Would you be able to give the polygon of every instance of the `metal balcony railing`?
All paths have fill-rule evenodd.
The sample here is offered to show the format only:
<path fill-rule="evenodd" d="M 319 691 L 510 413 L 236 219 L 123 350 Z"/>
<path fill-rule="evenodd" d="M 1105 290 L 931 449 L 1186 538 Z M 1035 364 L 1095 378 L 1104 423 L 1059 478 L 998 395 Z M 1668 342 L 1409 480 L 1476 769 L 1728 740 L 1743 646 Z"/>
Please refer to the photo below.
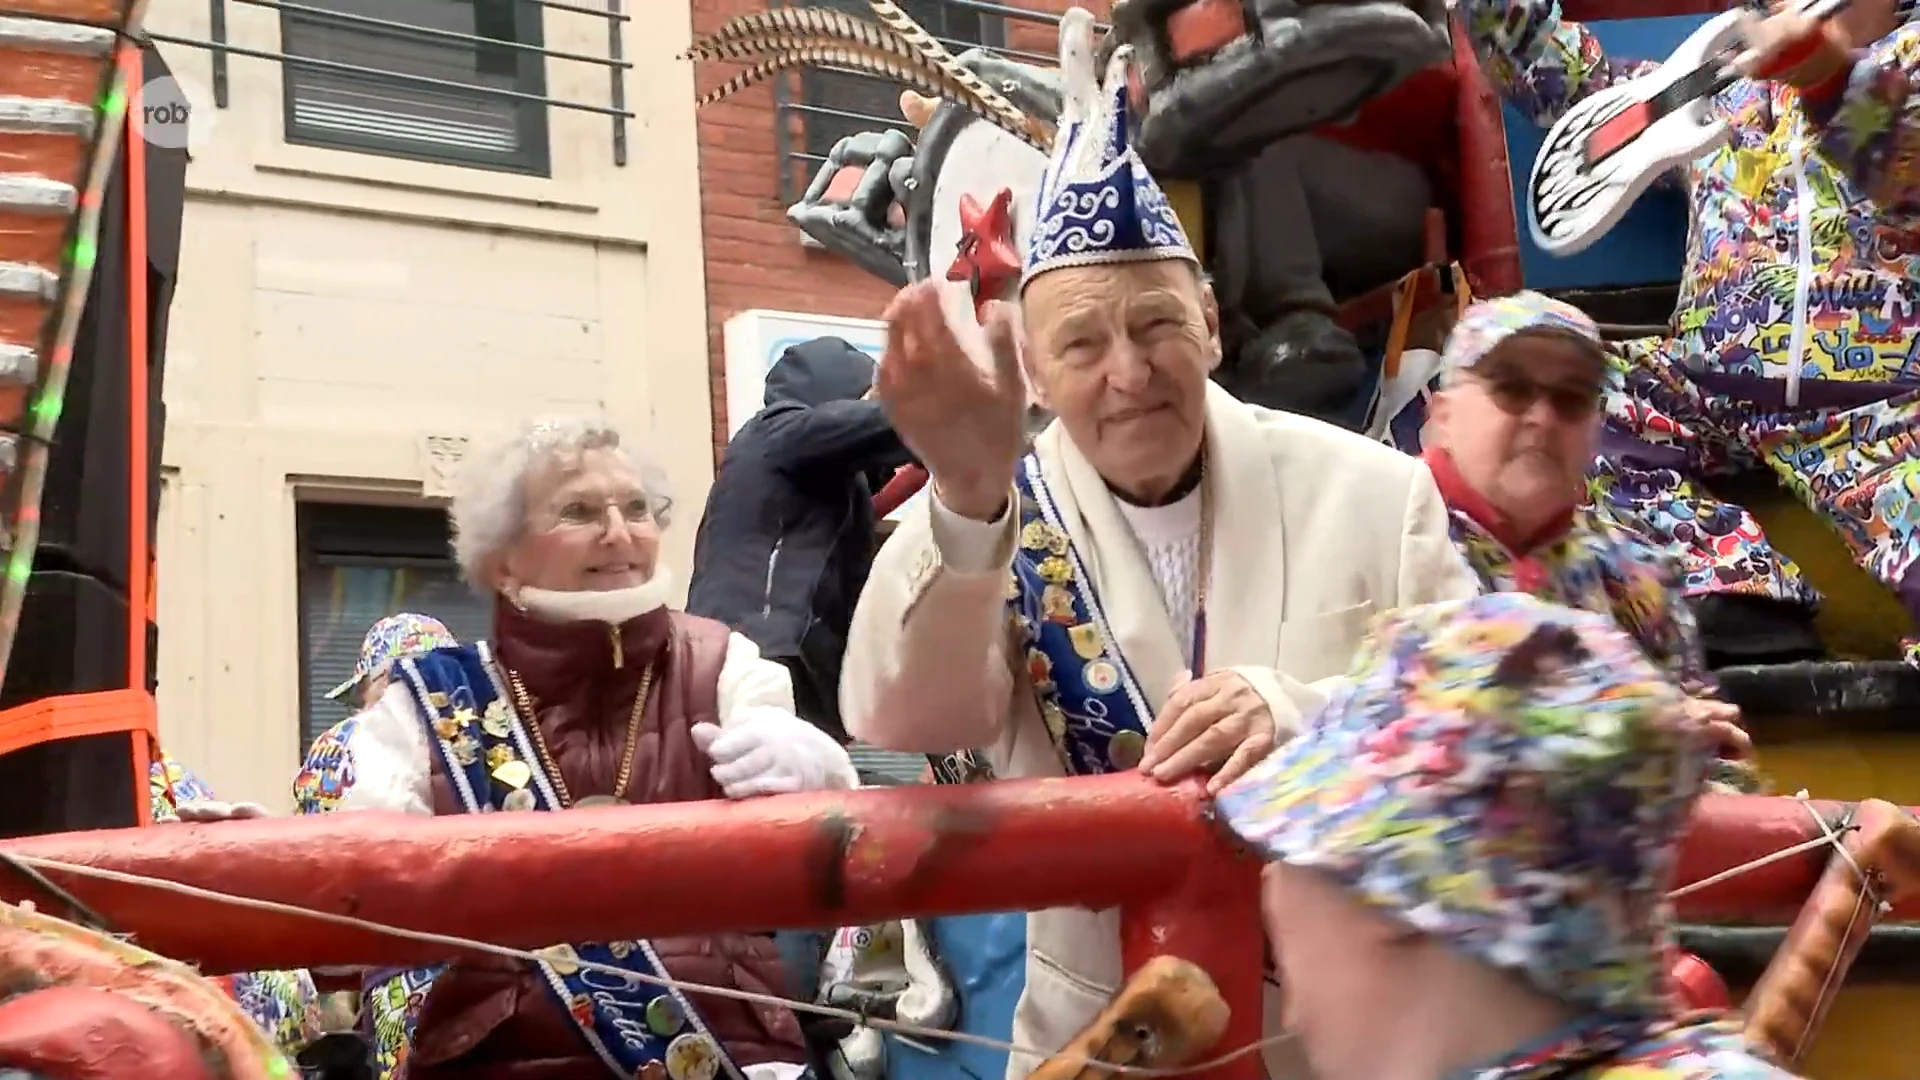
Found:
<path fill-rule="evenodd" d="M 902 85 L 860 72 L 823 66 L 773 81 L 776 106 L 775 147 L 781 198 L 787 204 L 799 198 L 833 146 L 842 137 L 856 133 L 907 127 L 896 106 Z M 955 56 L 978 46 L 1018 62 L 1051 67 L 1057 63 L 1051 33 L 1061 16 L 983 0 L 918 0 L 901 5 Z M 1015 29 L 1023 25 L 1047 28 L 1047 45 L 1042 49 L 1011 47 L 1008 42 L 1031 36 Z M 787 0 L 791 3 L 841 8 L 856 16 L 869 16 L 863 0 Z"/>
<path fill-rule="evenodd" d="M 606 21 L 607 45 L 604 56 L 550 49 L 536 44 L 436 28 L 284 0 L 209 0 L 209 38 L 204 40 L 148 31 L 144 37 L 157 42 L 209 50 L 212 57 L 212 94 L 217 108 L 227 108 L 230 102 L 229 61 L 235 57 L 277 62 L 288 68 L 374 78 L 386 82 L 432 90 L 449 91 L 609 116 L 614 164 L 627 166 L 629 157 L 627 123 L 637 116 L 627 105 L 623 74 L 634 65 L 623 56 L 623 25 L 633 20 L 622 9 L 624 0 L 604 0 L 604 7 L 556 0 L 514 0 L 541 11 L 569 12 Z M 234 45 L 228 38 L 228 2 L 266 8 L 319 23 L 412 39 L 530 54 L 539 57 L 542 64 L 550 60 L 593 65 L 608 70 L 608 96 L 605 104 L 570 100 L 475 82 L 463 82 L 390 69 Z"/>

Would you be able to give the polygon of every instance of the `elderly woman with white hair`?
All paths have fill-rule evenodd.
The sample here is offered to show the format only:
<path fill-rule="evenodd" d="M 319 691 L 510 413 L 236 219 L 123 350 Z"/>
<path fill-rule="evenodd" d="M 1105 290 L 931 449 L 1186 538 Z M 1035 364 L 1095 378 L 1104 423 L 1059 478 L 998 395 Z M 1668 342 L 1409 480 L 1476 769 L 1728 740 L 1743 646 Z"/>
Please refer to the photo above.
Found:
<path fill-rule="evenodd" d="M 723 625 L 667 608 L 672 579 L 659 554 L 670 505 L 661 470 L 622 446 L 617 433 L 595 423 L 539 424 L 466 463 L 453 505 L 456 555 L 465 577 L 494 598 L 493 635 L 488 642 L 439 648 L 396 662 L 388 689 L 356 722 L 346 752 L 351 774 L 337 807 L 435 814 L 562 811 L 575 807 L 690 800 L 854 787 L 857 778 L 844 749 L 795 715 L 788 672 Z M 793 1077 L 806 1061 L 801 1032 L 791 1012 L 606 977 L 563 961 L 538 965 L 461 959 L 407 995 L 408 1025 L 376 1046 L 379 1075 L 417 1080 L 710 1080 L 718 1074 L 762 1080 Z M 731 934 L 647 942 L 573 945 L 577 956 L 648 975 L 778 995 L 787 985 L 770 935 Z"/>

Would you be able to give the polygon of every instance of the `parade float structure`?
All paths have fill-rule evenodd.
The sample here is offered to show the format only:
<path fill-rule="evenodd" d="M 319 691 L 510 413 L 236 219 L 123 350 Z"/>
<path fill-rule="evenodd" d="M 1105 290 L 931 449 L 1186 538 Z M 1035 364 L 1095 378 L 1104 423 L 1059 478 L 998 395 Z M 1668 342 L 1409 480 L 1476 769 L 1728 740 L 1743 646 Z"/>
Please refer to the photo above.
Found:
<path fill-rule="evenodd" d="M 1672 312 L 1688 216 L 1677 193 L 1653 192 L 1598 243 L 1571 260 L 1551 258 L 1517 227 L 1516 201 L 1544 134 L 1501 102 L 1456 31 L 1447 57 L 1434 57 L 1411 24 L 1432 16 L 1418 3 L 1391 13 L 1361 5 L 1120 2 L 1113 7 L 1110 40 L 1135 46 L 1135 136 L 1183 219 L 1222 300 L 1226 384 L 1246 398 L 1323 416 L 1384 437 L 1395 419 L 1418 430 L 1417 410 L 1400 412 L 1434 371 L 1422 355 L 1463 295 L 1540 288 L 1584 306 L 1614 339 L 1658 333 Z M 932 277 L 981 300 L 1012 297 L 1045 139 L 1058 108 L 1058 86 L 1047 67 L 979 48 L 951 57 L 892 5 L 875 3 L 872 21 L 801 6 L 742 17 L 694 44 L 688 55 L 712 68 L 703 103 L 782 79 L 797 66 L 825 66 L 893 80 L 940 101 L 920 112 L 884 117 L 833 147 L 787 216 L 813 240 L 895 284 Z M 1920 674 L 1896 662 L 1898 638 L 1913 631 L 1903 605 L 1854 564 L 1830 528 L 1767 475 L 1716 480 L 1716 491 L 1747 506 L 1826 598 L 1817 619 L 1825 656 L 1720 669 L 1723 692 L 1743 708 L 1774 790 L 1920 804 L 1920 744 L 1909 719 L 1920 702 Z M 1352 333 L 1367 362 L 1368 384 L 1342 406 L 1315 397 L 1342 383 L 1313 376 L 1313 349 L 1292 352 L 1302 378 L 1263 381 L 1236 367 L 1262 333 L 1259 291 L 1287 284 L 1260 271 L 1255 253 L 1316 232 L 1337 326 Z M 1920 1001 L 1920 930 L 1896 916 L 1870 936 L 1856 982 L 1831 1016 L 1832 1031 L 1809 1065 L 1816 1077 L 1882 1077 L 1893 1059 L 1879 1032 Z M 1716 0 L 1566 0 L 1563 13 L 1592 27 L 1613 56 L 1661 58 L 1725 5 Z M 1739 986 L 1750 986 L 1788 938 L 1754 903 L 1695 912 L 1681 939 Z M 959 967 L 991 957 L 965 977 L 999 1000 L 982 1015 L 1006 1013 L 1019 986 L 1017 921 L 940 921 L 933 936 Z M 1270 183 L 1276 160 L 1310 170 L 1307 201 L 1249 203 L 1246 179 Z M 1376 42 L 1350 30 L 1371 17 L 1418 59 L 1417 71 L 1374 64 Z M 1382 237 L 1399 262 L 1368 275 L 1340 262 L 1344 251 Z M 1366 166 L 1402 176 L 1411 162 L 1427 186 L 1399 185 L 1400 205 L 1386 208 Z M 1416 217 L 1425 223 L 1423 249 L 1413 254 L 1390 235 Z M 912 1067 L 896 1080 L 959 1080 L 975 1068 L 922 1071 Z M 1313 201 L 1330 183 L 1364 194 L 1357 202 Z M 1365 74 L 1328 86 L 1326 69 Z M 992 6 L 1002 19 L 1051 19 Z M 944 780 L 965 779 L 958 770 L 934 770 Z"/>
<path fill-rule="evenodd" d="M 837 926 L 1071 905 L 1120 908 L 1131 987 L 1074 1048 L 1123 1066 L 1193 1062 L 1208 1080 L 1257 1080 L 1263 973 L 1255 861 L 1226 835 L 1197 785 L 1164 788 L 1134 774 L 1091 778 L 899 788 L 752 800 L 428 819 L 369 814 L 63 833 L 0 843 L 0 896 L 16 905 L 0 909 L 0 1067 L 58 1080 L 154 1075 L 282 1076 L 290 1069 L 198 974 L 304 966 L 405 965 L 476 953 L 532 956 L 560 941 L 605 941 L 778 925 Z M 1683 920 L 1747 937 L 1728 949 L 1695 939 L 1742 994 L 1756 1040 L 1821 1080 L 1884 1080 L 1900 1059 L 1897 1019 L 1859 1026 L 1878 1001 L 1841 988 L 1849 970 L 1876 971 L 1875 944 L 1920 912 L 1920 824 L 1891 803 L 1714 796 L 1703 802 L 1677 868 L 1675 902 Z M 131 36 L 140 11 L 105 0 L 0 0 L 0 192 L 41 196 L 31 228 L 0 220 L 1 295 L 0 358 L 11 363 L 4 509 L 9 569 L 0 598 L 0 640 L 12 642 L 31 561 L 46 464 L 101 234 L 101 192 L 116 152 L 136 175 L 143 146 L 121 136 L 141 81 Z M 1335 314 L 1357 341 L 1408 342 L 1414 317 L 1445 303 L 1463 280 L 1488 293 L 1518 285 L 1511 196 L 1504 179 L 1498 112 L 1476 70 L 1457 56 L 1438 73 L 1404 72 L 1401 84 L 1460 107 L 1431 167 L 1454 176 L 1439 205 L 1402 207 L 1397 223 L 1418 219 L 1423 249 L 1395 281 L 1358 288 Z M 920 189 L 954 198 L 910 207 L 915 260 L 977 292 L 994 281 L 1013 237 L 997 190 L 957 191 L 937 167 Z M 144 671 L 146 633 L 128 616 L 129 695 L 8 715 L 8 746 L 117 737 L 140 778 L 153 722 Z M 1006 77 L 1001 96 L 1025 115 L 1044 107 L 1046 80 Z M 836 165 L 812 205 L 838 213 L 871 169 L 843 180 Z M 1044 1080 L 1101 1072 L 1071 1054 L 1042 1066 Z M 845 42 L 801 41 L 812 61 L 845 62 Z M 895 39 L 876 35 L 864 47 L 904 71 Z M 138 199 L 129 197 L 124 245 L 142 245 Z M 145 291 L 129 284 L 130 325 L 143 335 Z M 1680 976 L 1696 999 L 1715 990 L 1697 966 Z M 1258 157 L 1260 139 L 1285 137 L 1265 128 L 1246 135 L 1235 152 Z M 1215 40 L 1233 12 L 1201 0 Z M 948 70 L 925 89 L 974 96 Z M 1203 237 L 1216 250 L 1229 243 L 1217 211 Z M 1041 130 L 995 109 L 1025 143 Z M 1208 194 L 1192 184 L 1178 196 L 1207 214 Z M 892 1025 L 897 1033 L 937 1043 L 946 1033 Z M 148 581 L 146 562 L 130 554 L 129 583 Z M 1195 964 L 1207 977 L 1168 968 L 1167 956 Z M 1877 970 L 1913 979 L 1897 957 Z M 644 878 L 607 872 L 644 861 Z M 1396 81 L 1376 68 L 1369 94 Z M 134 482 L 132 522 L 147 515 Z M 128 469 L 144 478 L 146 456 L 134 453 Z"/>

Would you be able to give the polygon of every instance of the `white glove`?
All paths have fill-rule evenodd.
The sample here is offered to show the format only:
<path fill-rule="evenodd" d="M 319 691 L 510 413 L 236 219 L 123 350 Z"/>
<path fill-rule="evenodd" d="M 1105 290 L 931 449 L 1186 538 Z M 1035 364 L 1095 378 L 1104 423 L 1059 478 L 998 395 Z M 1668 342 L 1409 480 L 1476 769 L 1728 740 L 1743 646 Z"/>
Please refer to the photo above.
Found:
<path fill-rule="evenodd" d="M 269 817 L 269 812 L 261 805 L 248 802 L 230 803 L 214 800 L 197 800 L 182 803 L 177 806 L 178 820 L 184 823 L 204 823 Z"/>
<path fill-rule="evenodd" d="M 857 777 L 846 751 L 817 727 L 778 707 L 761 705 L 743 709 L 741 718 L 724 728 L 712 723 L 695 724 L 690 731 L 696 746 L 715 762 L 710 773 L 728 798 L 737 799 L 760 795 L 847 789 L 857 786 Z"/>

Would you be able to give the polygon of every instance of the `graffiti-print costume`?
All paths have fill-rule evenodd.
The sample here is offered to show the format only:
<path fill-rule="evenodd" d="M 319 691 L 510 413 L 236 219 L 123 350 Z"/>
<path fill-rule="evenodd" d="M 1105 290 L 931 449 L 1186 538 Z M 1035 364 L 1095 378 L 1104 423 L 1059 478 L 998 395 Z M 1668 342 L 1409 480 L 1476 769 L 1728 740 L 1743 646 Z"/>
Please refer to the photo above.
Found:
<path fill-rule="evenodd" d="M 1486 1063 L 1460 1074 L 1460 1080 L 1720 1080 L 1792 1080 L 1792 1076 L 1757 1056 L 1744 1034 L 1741 1021 L 1708 1014 L 1653 1025 L 1596 1023 L 1581 1025 L 1498 1061 Z"/>
<path fill-rule="evenodd" d="M 442 965 L 416 969 L 381 969 L 366 974 L 362 980 L 360 1015 L 362 1031 L 373 1051 L 373 1080 L 395 1080 L 404 1075 L 404 1064 L 428 990 Z M 322 814 L 334 811 L 354 782 L 352 756 L 347 750 L 358 724 L 357 717 L 341 721 L 316 738 L 294 783 L 295 811 L 302 814 Z"/>
<path fill-rule="evenodd" d="M 360 996 L 360 1019 L 363 1034 L 373 1049 L 373 1080 L 393 1080 L 402 1075 L 407 1048 L 411 1046 L 420 1008 L 442 964 L 418 969 L 381 969 L 363 975 Z M 453 634 L 439 621 L 423 615 L 403 612 L 376 622 L 366 634 L 352 675 L 326 695 L 332 701 L 359 694 L 367 679 L 385 674 L 399 658 L 459 644 Z M 354 782 L 353 760 L 348 748 L 359 723 L 356 715 L 334 725 L 315 739 L 292 786 L 297 814 L 320 814 L 334 811 Z"/>
<path fill-rule="evenodd" d="M 1692 612 L 1678 591 L 1678 571 L 1663 553 L 1590 506 L 1573 510 L 1538 536 L 1522 542 L 1497 525 L 1500 516 L 1467 486 L 1444 452 L 1433 448 L 1423 453 L 1447 502 L 1452 536 L 1464 559 L 1487 592 L 1517 592 L 1573 608 L 1607 615 L 1640 646 L 1643 653 L 1692 696 L 1716 696 L 1718 685 L 1707 668 Z M 1764 788 L 1763 779 L 1750 761 L 1716 758 L 1709 766 L 1709 781 L 1719 790 L 1754 794 Z"/>
<path fill-rule="evenodd" d="M 1790 1076 L 1754 1054 L 1734 1019 L 1674 1015 L 1664 977 L 1673 858 L 1699 794 L 1706 748 L 1696 727 L 1680 718 L 1681 693 L 1607 614 L 1574 610 L 1513 592 L 1402 609 L 1379 619 L 1347 678 L 1297 737 L 1223 792 L 1216 805 L 1231 829 L 1271 861 L 1317 870 L 1352 901 L 1449 946 L 1455 953 L 1514 979 L 1573 1012 L 1569 1026 L 1496 1059 L 1449 1075 L 1460 1080 L 1787 1080 Z"/>
<path fill-rule="evenodd" d="M 1920 72 L 1920 27 L 1908 25 L 1875 45 L 1857 64 L 1848 80 L 1810 98 L 1783 84 L 1739 81 L 1714 98 L 1711 106 L 1732 126 L 1731 142 L 1685 168 L 1692 224 L 1671 336 L 1625 342 L 1612 373 L 1606 407 L 1610 437 L 1595 477 L 1603 509 L 1667 549 L 1682 564 L 1689 594 L 1746 594 L 1809 606 L 1817 599 L 1797 566 L 1772 548 L 1748 511 L 1713 498 L 1700 485 L 1704 477 L 1762 465 L 1838 530 L 1855 559 L 1920 615 L 1920 457 L 1913 450 L 1920 405 L 1916 339 L 1920 320 L 1920 165 L 1896 144 L 1913 141 L 1920 120 L 1904 107 L 1909 78 Z M 1462 0 L 1461 15 L 1484 66 L 1509 101 L 1542 126 L 1594 91 L 1653 69 L 1606 57 L 1590 30 L 1561 18 L 1556 0 Z"/>
<path fill-rule="evenodd" d="M 225 976 L 214 979 L 287 1053 L 292 1054 L 321 1033 L 319 997 L 309 974 L 305 970 L 256 972 Z M 215 800 L 212 791 L 198 777 L 157 748 L 149 769 L 150 816 L 155 823 L 179 821 L 178 807 L 184 803 Z"/>

